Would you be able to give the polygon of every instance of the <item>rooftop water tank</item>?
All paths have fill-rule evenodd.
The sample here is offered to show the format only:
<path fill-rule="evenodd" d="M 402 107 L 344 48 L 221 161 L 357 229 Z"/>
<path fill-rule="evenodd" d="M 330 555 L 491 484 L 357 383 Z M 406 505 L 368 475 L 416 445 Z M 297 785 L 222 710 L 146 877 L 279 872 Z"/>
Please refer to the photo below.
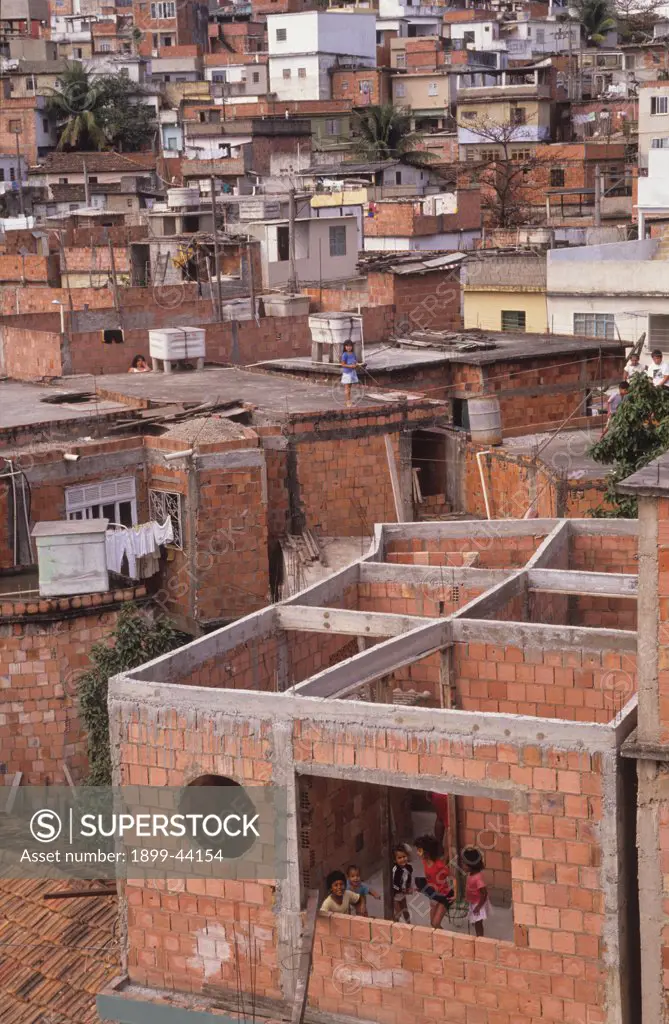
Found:
<path fill-rule="evenodd" d="M 149 349 L 151 358 L 170 362 L 186 360 L 203 360 L 205 356 L 205 330 L 201 328 L 189 327 L 173 328 L 154 329 L 149 331 Z"/>
<path fill-rule="evenodd" d="M 36 523 L 31 533 L 36 542 L 39 579 L 39 592 L 41 597 L 50 597 L 105 592 L 109 587 L 105 542 L 105 536 L 108 524 L 108 519 L 89 520 L 45 521 Z"/>
<path fill-rule="evenodd" d="M 312 362 L 339 362 L 344 343 L 353 342 L 354 351 L 359 362 L 362 362 L 362 317 L 351 313 L 341 312 L 329 312 L 310 315 L 308 321 L 312 339 Z"/>

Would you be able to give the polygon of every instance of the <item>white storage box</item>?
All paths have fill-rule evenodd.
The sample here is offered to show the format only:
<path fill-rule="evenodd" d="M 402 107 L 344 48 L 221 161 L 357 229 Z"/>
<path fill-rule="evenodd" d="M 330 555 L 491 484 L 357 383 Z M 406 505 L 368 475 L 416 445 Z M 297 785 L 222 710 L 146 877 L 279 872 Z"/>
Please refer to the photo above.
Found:
<path fill-rule="evenodd" d="M 205 329 L 190 327 L 183 328 L 175 328 L 155 329 L 149 331 L 149 351 L 152 358 L 170 362 L 182 360 L 205 359 Z"/>
<path fill-rule="evenodd" d="M 87 520 L 48 521 L 37 523 L 31 532 L 36 541 L 39 577 L 39 592 L 42 597 L 64 596 L 104 592 L 109 589 L 105 539 L 108 519 Z"/>

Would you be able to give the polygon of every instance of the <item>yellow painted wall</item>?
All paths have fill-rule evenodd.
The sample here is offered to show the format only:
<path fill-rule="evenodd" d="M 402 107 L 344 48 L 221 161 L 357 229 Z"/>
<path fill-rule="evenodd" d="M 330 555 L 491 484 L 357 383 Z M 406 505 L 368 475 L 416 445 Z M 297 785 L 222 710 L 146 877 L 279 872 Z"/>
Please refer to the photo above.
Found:
<path fill-rule="evenodd" d="M 527 291 L 475 290 L 464 289 L 464 325 L 466 329 L 502 330 L 501 316 L 502 310 L 526 311 L 526 333 L 545 333 L 548 328 L 546 294 L 542 291 Z"/>

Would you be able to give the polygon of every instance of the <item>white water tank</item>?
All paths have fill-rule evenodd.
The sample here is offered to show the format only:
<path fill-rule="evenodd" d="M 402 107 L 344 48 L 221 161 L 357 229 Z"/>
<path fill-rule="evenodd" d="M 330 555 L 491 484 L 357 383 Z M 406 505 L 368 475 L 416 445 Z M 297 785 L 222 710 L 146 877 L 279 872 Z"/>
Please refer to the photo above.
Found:
<path fill-rule="evenodd" d="M 109 589 L 105 540 L 108 520 L 103 518 L 88 520 L 44 521 L 36 523 L 31 534 L 36 541 L 39 581 L 39 592 L 41 597 L 63 596 L 104 592 Z"/>
<path fill-rule="evenodd" d="M 357 360 L 362 362 L 362 317 L 347 312 L 328 312 L 310 315 L 308 320 L 312 341 L 312 360 L 316 362 L 339 362 L 341 351 L 346 342 L 352 341 Z"/>
<path fill-rule="evenodd" d="M 199 188 L 179 187 L 167 189 L 167 206 L 171 209 L 177 209 L 183 207 L 188 207 L 199 206 L 200 202 Z"/>
<path fill-rule="evenodd" d="M 153 329 L 149 331 L 149 351 L 152 358 L 170 362 L 205 358 L 205 329 L 193 327 L 177 328 Z"/>

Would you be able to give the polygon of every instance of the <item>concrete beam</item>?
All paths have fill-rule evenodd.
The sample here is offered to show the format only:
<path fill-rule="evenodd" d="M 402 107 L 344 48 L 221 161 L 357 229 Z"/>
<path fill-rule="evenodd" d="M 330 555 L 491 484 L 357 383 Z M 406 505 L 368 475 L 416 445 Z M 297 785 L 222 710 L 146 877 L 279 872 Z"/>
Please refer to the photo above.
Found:
<path fill-rule="evenodd" d="M 427 584 L 433 586 L 469 586 L 487 589 L 505 581 L 515 574 L 515 570 L 482 569 L 473 567 L 451 566 L 427 566 L 368 561 L 360 563 L 360 583 Z"/>
<path fill-rule="evenodd" d="M 297 685 L 287 692 L 300 696 L 327 697 L 342 697 L 380 678 L 420 659 L 450 643 L 451 629 L 449 620 L 433 622 L 377 645 L 372 649 L 361 653 L 317 674 L 310 679 Z"/>
<path fill-rule="evenodd" d="M 636 575 L 592 572 L 576 572 L 551 569 L 528 569 L 527 576 L 529 589 L 535 591 L 592 596 L 608 596 L 635 599 L 638 591 L 638 579 Z"/>
<path fill-rule="evenodd" d="M 453 617 L 451 623 L 453 642 L 476 643 L 533 648 L 545 648 L 549 650 L 566 650 L 581 649 L 594 651 L 637 652 L 637 632 L 609 629 L 601 629 L 546 625 L 518 622 L 465 619 Z"/>
<path fill-rule="evenodd" d="M 293 605 L 289 607 L 277 606 L 278 623 L 282 629 L 332 633 L 340 635 L 371 636 L 392 637 L 438 620 L 419 617 L 345 610 L 334 608 L 312 607 L 304 605 Z"/>
<path fill-rule="evenodd" d="M 320 698 L 298 695 L 295 687 L 284 694 L 191 686 L 181 686 L 140 679 L 133 670 L 110 679 L 110 721 L 129 720 L 140 706 L 153 708 L 159 716 L 173 709 L 183 713 L 206 714 L 209 718 L 221 716 L 238 720 L 241 713 L 250 721 L 292 722 L 299 720 L 359 730 L 362 745 L 371 730 L 396 729 L 405 734 L 465 738 L 478 743 L 497 743 L 503 738 L 505 743 L 587 751 L 591 753 L 617 749 L 616 730 L 610 726 L 597 723 L 575 722 L 489 712 L 387 705 L 371 705 L 366 702 Z M 363 657 L 407 639 L 403 637 L 377 647 Z"/>
<path fill-rule="evenodd" d="M 562 519 L 541 544 L 529 560 L 526 567 L 531 568 L 549 567 L 549 563 L 557 563 L 556 568 L 568 569 L 569 551 L 569 522 Z"/>
<path fill-rule="evenodd" d="M 283 608 L 298 605 L 302 606 L 323 607 L 343 596 L 347 588 L 357 584 L 360 576 L 360 563 L 356 561 L 324 579 L 315 583 L 284 600 L 277 608 Z"/>
<path fill-rule="evenodd" d="M 495 619 L 495 613 L 500 612 L 505 606 L 510 601 L 526 592 L 525 571 L 519 570 L 505 580 L 483 594 L 475 598 L 454 613 L 453 619 L 471 618 L 479 620 L 484 619 Z"/>
<path fill-rule="evenodd" d="M 171 684 L 178 683 L 180 678 L 187 676 L 212 657 L 221 656 L 236 647 L 267 636 L 277 629 L 276 605 L 271 605 L 261 611 L 252 613 L 236 622 L 197 639 L 174 651 L 161 656 L 134 670 L 134 677 L 138 679 L 153 680 Z"/>
<path fill-rule="evenodd" d="M 639 521 L 635 519 L 589 519 L 568 519 L 571 535 L 597 535 L 620 536 L 639 536 Z"/>
<path fill-rule="evenodd" d="M 549 535 L 560 521 L 556 519 L 502 519 L 498 520 L 462 520 L 450 522 L 415 522 L 403 524 L 383 524 L 384 544 L 401 539 L 424 539 L 482 537 L 492 539 L 515 536 Z"/>

